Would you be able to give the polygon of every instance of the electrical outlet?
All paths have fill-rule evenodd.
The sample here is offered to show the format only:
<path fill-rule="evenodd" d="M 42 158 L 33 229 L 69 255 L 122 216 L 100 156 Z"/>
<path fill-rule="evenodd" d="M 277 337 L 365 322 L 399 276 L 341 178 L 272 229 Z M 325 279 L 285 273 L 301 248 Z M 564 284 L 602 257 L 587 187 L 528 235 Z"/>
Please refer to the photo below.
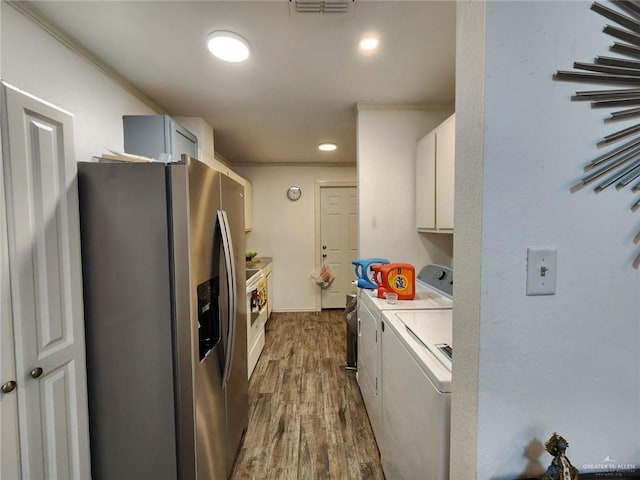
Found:
<path fill-rule="evenodd" d="M 556 291 L 557 263 L 557 248 L 527 248 L 527 278 L 526 295 L 530 296 L 545 295 L 554 295 Z"/>

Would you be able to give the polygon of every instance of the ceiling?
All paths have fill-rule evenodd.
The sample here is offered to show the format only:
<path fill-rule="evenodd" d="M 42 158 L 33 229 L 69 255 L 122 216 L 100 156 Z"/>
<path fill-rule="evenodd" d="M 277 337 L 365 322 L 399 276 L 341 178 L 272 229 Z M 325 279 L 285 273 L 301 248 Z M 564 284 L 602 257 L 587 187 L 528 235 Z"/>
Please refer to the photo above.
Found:
<path fill-rule="evenodd" d="M 455 34 L 455 1 L 388 1 L 356 0 L 348 13 L 295 13 L 288 0 L 234 1 L 46 1 L 30 2 L 47 21 L 60 29 L 172 115 L 201 117 L 214 127 L 215 150 L 231 163 L 354 163 L 356 158 L 356 104 L 385 107 L 398 106 L 450 105 L 454 102 Z M 240 64 L 225 63 L 213 57 L 206 48 L 206 39 L 211 32 L 220 29 L 234 31 L 248 40 L 251 48 L 251 58 Z M 357 48 L 359 38 L 366 33 L 376 33 L 380 39 L 380 48 L 374 55 L 362 55 Z M 339 148 L 333 152 L 320 152 L 316 146 L 323 141 L 335 142 Z"/>

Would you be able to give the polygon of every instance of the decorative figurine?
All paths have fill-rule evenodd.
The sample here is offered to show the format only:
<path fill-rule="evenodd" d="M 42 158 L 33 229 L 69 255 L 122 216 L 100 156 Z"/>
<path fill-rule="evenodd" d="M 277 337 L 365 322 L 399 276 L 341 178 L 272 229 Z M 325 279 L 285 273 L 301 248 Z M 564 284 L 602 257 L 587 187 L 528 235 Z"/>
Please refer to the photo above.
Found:
<path fill-rule="evenodd" d="M 569 446 L 567 440 L 555 432 L 545 444 L 545 449 L 554 457 L 545 474 L 540 476 L 538 480 L 578 480 L 579 476 L 578 470 L 573 466 L 565 455 L 566 448 Z"/>

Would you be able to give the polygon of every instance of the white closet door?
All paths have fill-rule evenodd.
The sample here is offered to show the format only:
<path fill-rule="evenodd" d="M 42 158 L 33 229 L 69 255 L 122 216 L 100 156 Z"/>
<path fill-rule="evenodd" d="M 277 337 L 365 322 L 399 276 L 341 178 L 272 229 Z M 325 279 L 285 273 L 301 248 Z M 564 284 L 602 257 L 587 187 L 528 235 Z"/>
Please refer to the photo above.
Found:
<path fill-rule="evenodd" d="M 7 125 L 5 137 L 11 150 L 4 155 L 8 226 L 10 273 L 15 341 L 22 476 L 31 479 L 89 479 L 90 471 L 81 269 L 77 185 L 71 115 L 7 85 L 4 90 Z"/>

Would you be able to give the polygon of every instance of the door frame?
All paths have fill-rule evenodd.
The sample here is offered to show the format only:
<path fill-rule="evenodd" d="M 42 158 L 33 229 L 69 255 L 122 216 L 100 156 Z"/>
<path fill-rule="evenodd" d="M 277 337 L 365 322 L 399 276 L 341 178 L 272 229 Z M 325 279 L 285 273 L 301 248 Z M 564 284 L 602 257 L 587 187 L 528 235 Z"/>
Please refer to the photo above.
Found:
<path fill-rule="evenodd" d="M 4 167 L 3 150 L 8 151 L 8 147 L 3 146 L 3 134 L 0 127 L 0 368 L 0 384 L 10 380 L 17 381 L 15 358 L 15 339 L 13 331 L 13 313 L 10 286 L 8 232 L 4 177 Z M 7 394 L 0 393 L 4 397 L 0 403 L 0 429 L 3 437 L 0 441 L 0 477 L 22 478 L 20 458 L 21 458 L 18 416 L 18 390 L 23 387 L 20 383 L 14 392 Z M 3 106 L 2 110 L 6 109 L 6 101 L 4 97 L 4 87 L 0 84 L 0 96 L 2 96 Z M 6 124 L 5 112 L 0 110 L 0 120 Z"/>
<path fill-rule="evenodd" d="M 319 180 L 315 182 L 315 256 L 315 271 L 319 271 L 322 265 L 321 248 L 321 188 L 346 187 L 358 187 L 357 181 L 321 181 Z M 321 311 L 322 307 L 322 292 L 320 288 L 317 287 L 315 297 L 315 311 Z"/>

